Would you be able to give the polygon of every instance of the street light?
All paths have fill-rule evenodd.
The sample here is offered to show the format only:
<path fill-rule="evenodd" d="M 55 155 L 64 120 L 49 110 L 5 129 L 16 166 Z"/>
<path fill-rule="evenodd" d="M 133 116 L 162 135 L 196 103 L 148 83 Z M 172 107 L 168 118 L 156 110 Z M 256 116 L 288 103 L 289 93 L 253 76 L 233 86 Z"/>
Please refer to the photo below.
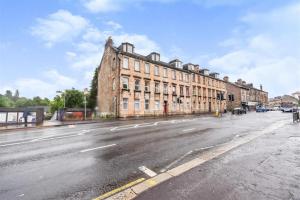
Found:
<path fill-rule="evenodd" d="M 66 103 L 65 99 L 65 95 L 64 92 L 60 91 L 56 91 L 57 94 L 61 94 L 63 97 L 63 101 L 64 107 L 65 109 L 65 103 Z"/>
<path fill-rule="evenodd" d="M 84 96 L 84 100 L 85 110 L 85 119 L 84 117 L 85 121 L 87 117 L 86 108 L 87 101 L 86 98 L 89 93 L 88 89 L 86 87 L 83 92 Z"/>

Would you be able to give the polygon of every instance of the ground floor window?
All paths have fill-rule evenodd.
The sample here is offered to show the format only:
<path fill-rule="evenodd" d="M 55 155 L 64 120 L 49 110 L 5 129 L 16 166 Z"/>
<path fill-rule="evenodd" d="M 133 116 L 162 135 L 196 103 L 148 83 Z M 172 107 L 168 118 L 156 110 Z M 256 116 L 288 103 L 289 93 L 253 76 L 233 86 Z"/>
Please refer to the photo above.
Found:
<path fill-rule="evenodd" d="M 128 109 L 128 98 L 123 98 L 123 109 L 126 110 Z"/>
<path fill-rule="evenodd" d="M 135 100 L 134 103 L 134 108 L 135 110 L 139 110 L 140 108 L 140 100 Z"/>
<path fill-rule="evenodd" d="M 145 99 L 145 110 L 149 110 L 149 99 Z"/>
<path fill-rule="evenodd" d="M 160 101 L 156 100 L 155 103 L 155 110 L 159 110 L 160 108 Z"/>

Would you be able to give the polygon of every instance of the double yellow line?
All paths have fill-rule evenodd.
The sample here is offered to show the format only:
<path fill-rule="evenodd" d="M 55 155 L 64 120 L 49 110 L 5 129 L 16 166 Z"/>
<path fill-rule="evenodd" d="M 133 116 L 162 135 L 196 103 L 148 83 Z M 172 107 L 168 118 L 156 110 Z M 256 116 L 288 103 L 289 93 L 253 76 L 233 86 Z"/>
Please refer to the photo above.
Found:
<path fill-rule="evenodd" d="M 111 196 L 115 194 L 131 187 L 135 185 L 144 181 L 145 179 L 146 178 L 142 178 L 138 179 L 123 186 L 115 189 L 100 196 L 92 200 L 102 200 Z"/>

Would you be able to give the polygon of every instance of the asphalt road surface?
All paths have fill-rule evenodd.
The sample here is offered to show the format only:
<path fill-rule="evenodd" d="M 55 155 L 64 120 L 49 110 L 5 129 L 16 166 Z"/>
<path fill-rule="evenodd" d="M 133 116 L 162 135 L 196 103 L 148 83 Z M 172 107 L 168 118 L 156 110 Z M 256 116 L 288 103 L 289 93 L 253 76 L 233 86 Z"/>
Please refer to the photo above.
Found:
<path fill-rule="evenodd" d="M 291 114 L 283 114 L 279 112 L 270 112 L 266 113 L 250 113 L 246 115 L 236 116 L 229 114 L 221 118 L 217 118 L 205 116 L 193 116 L 177 118 L 120 121 L 50 128 L 0 132 L 0 200 L 20 199 L 37 200 L 44 199 L 92 199 L 106 192 L 110 191 L 127 183 L 143 177 L 148 178 L 150 174 L 142 171 L 138 168 L 143 166 L 157 173 L 177 166 L 191 159 L 204 148 L 208 148 L 228 142 L 237 137 L 249 134 L 254 131 L 262 130 L 268 126 L 290 118 Z M 186 154 L 191 151 L 195 152 L 192 154 Z"/>

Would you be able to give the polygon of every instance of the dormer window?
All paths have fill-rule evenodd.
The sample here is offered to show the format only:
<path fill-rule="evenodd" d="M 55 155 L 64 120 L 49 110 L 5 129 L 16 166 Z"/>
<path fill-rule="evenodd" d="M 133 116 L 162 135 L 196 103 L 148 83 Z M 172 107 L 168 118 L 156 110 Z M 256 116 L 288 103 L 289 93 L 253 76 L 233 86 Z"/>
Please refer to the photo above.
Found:
<path fill-rule="evenodd" d="M 151 53 L 148 57 L 150 57 L 151 60 L 156 61 L 160 61 L 160 54 L 155 52 Z"/>
<path fill-rule="evenodd" d="M 128 43 L 122 43 L 122 51 L 130 53 L 133 53 L 134 51 L 134 46 L 132 44 Z"/>
<path fill-rule="evenodd" d="M 181 68 L 183 68 L 182 63 L 180 60 L 176 59 L 171 61 L 170 60 L 169 64 L 174 67 L 177 68 L 183 69 Z"/>

